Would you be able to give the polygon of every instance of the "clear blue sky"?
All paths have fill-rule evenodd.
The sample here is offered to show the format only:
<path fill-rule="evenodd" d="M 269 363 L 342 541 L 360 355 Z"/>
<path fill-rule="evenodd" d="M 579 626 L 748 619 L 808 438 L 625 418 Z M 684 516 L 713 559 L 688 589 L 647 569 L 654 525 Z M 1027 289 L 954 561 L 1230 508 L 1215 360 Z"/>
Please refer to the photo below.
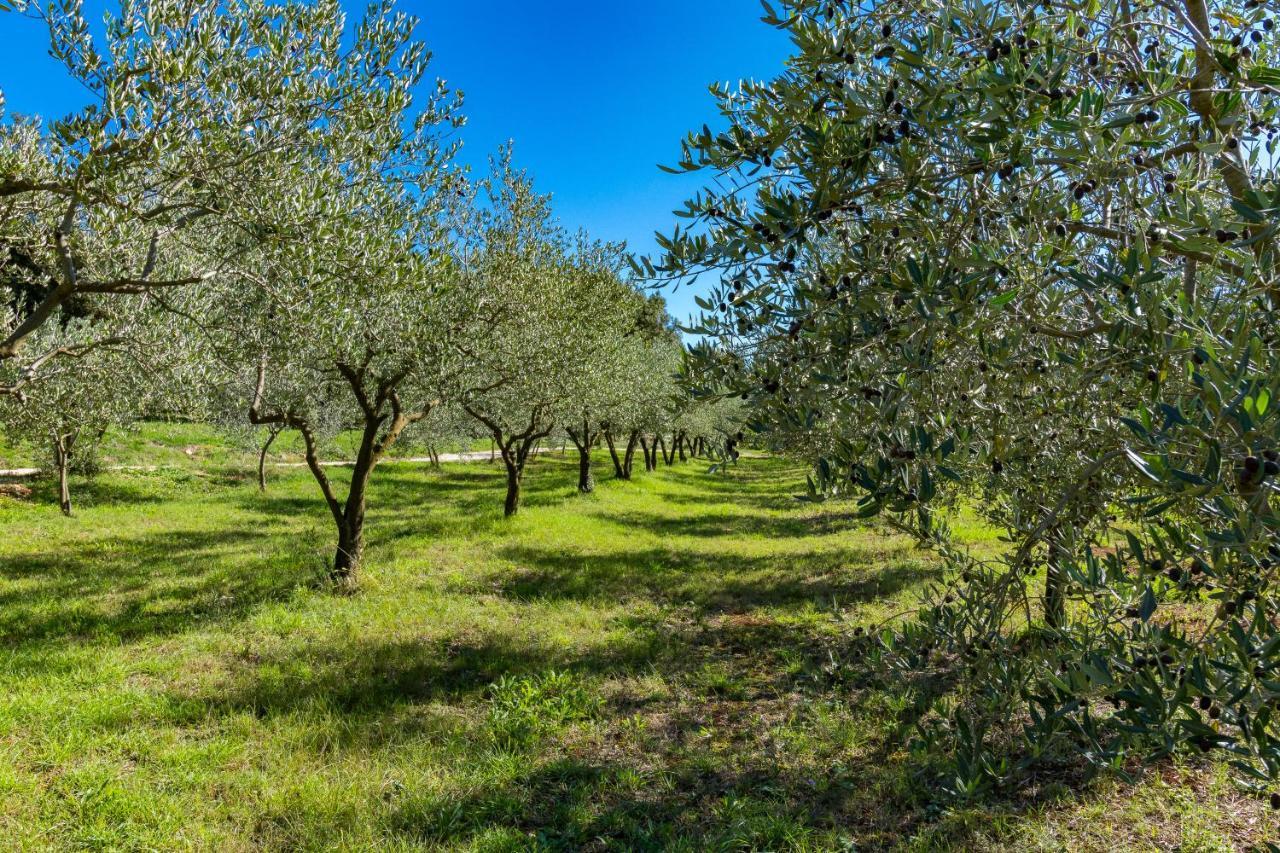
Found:
<path fill-rule="evenodd" d="M 670 212 L 699 187 L 701 178 L 660 173 L 656 164 L 675 162 L 683 134 L 717 119 L 707 87 L 711 82 L 771 77 L 780 71 L 789 46 L 785 36 L 761 23 L 759 0 L 542 0 L 400 0 L 399 7 L 423 19 L 418 33 L 435 53 L 431 71 L 467 93 L 464 160 L 479 168 L 504 141 L 513 139 L 518 162 L 533 172 L 542 191 L 553 193 L 558 214 L 569 228 L 584 227 L 600 239 L 625 240 L 637 252 L 652 251 L 654 230 L 669 231 L 675 221 Z M 83 104 L 85 95 L 47 55 L 47 36 L 41 26 L 13 15 L 0 15 L 0 84 L 11 111 L 54 117 Z M 694 310 L 691 290 L 667 294 L 673 313 L 681 320 Z M 107 0 L 87 0 L 86 5 L 96 19 Z M 343 0 L 354 15 L 364 8 L 359 0 Z"/>

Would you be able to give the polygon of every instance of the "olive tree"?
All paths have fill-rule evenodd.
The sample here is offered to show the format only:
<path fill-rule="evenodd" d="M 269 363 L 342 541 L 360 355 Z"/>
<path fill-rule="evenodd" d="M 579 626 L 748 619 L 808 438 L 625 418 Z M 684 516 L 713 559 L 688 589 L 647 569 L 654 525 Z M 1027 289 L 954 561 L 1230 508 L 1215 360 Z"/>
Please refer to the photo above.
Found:
<path fill-rule="evenodd" d="M 411 425 L 425 420 L 440 403 L 454 354 L 447 346 L 450 302 L 443 297 L 458 265 L 449 233 L 457 226 L 457 196 L 466 194 L 461 176 L 453 166 L 452 130 L 460 124 L 456 99 L 438 83 L 419 104 L 414 100 L 425 70 L 423 45 L 412 38 L 413 19 L 376 17 L 359 28 L 390 26 L 395 32 L 387 42 L 392 52 L 366 56 L 367 87 L 386 93 L 385 110 L 358 128 L 358 147 L 312 145 L 298 171 L 290 171 L 293 193 L 274 201 L 274 217 L 308 221 L 306 232 L 256 248 L 250 265 L 224 273 L 182 307 L 194 361 L 210 365 L 210 380 L 221 389 L 216 397 L 246 413 L 251 425 L 298 431 L 304 441 L 305 459 L 338 529 L 332 579 L 341 586 L 355 585 L 364 550 L 368 488 L 377 465 Z M 330 477 L 320 457 L 322 441 L 346 429 L 358 435 L 356 455 L 345 490 Z"/>
<path fill-rule="evenodd" d="M 149 292 L 159 300 L 237 266 L 258 245 L 303 237 L 310 228 L 305 207 L 284 205 L 307 180 L 308 158 L 319 148 L 337 160 L 361 154 L 368 136 L 387 116 L 401 113 L 403 78 L 390 63 L 412 67 L 425 61 L 420 44 L 405 52 L 407 21 L 386 3 L 374 6 L 345 44 L 345 15 L 335 1 L 272 3 L 256 0 L 129 0 L 108 16 L 102 44 L 92 37 L 79 0 L 43 5 L 21 3 L 22 12 L 46 22 L 51 53 L 87 91 L 91 102 L 80 111 L 49 122 L 0 115 L 0 359 L 13 375 L 0 393 L 17 394 L 55 360 L 120 342 L 128 296 Z M 47 350 L 33 347 L 35 333 L 52 320 L 97 316 L 102 322 L 80 327 L 83 335 Z"/>
<path fill-rule="evenodd" d="M 528 176 L 513 167 L 509 151 L 495 161 L 493 174 L 480 189 L 486 202 L 478 206 L 466 253 L 467 263 L 457 292 L 459 324 L 454 338 L 459 356 L 468 364 L 457 397 L 464 410 L 491 433 L 508 475 L 504 512 L 509 517 L 518 511 L 526 462 L 536 444 L 566 423 L 576 432 L 585 417 L 585 433 L 577 436 L 586 478 L 578 486 L 590 485 L 591 410 L 617 361 L 632 317 L 635 294 L 620 278 L 620 248 L 569 235 L 553 219 L 548 197 L 537 194 Z"/>
<path fill-rule="evenodd" d="M 719 272 L 699 327 L 715 342 L 700 349 L 695 383 L 704 395 L 745 397 L 759 430 L 815 462 L 812 495 L 854 494 L 864 515 L 881 516 L 938 548 L 954 571 L 913 619 L 870 640 L 863 658 L 894 672 L 927 670 L 956 687 L 920 715 L 919 746 L 954 759 L 944 784 L 963 795 L 1009 781 L 1032 760 L 1068 752 L 1103 767 L 1180 748 L 1227 749 L 1259 781 L 1280 774 L 1280 732 L 1274 712 L 1280 693 L 1280 646 L 1273 586 L 1280 549 L 1270 497 L 1280 474 L 1280 417 L 1276 408 L 1277 222 L 1280 197 L 1274 154 L 1279 79 L 1274 18 L 1257 0 L 980 2 L 787 0 L 768 10 L 767 21 L 790 32 L 796 53 L 777 80 L 718 91 L 728 129 L 691 134 L 678 169 L 725 175 L 682 211 L 694 224 L 666 239 L 664 257 L 644 269 L 657 277 Z M 950 538 L 941 508 L 969 500 L 1005 532 L 1011 547 L 994 558 L 972 553 Z M 1024 741 L 1022 761 L 1003 762 L 997 752 L 1010 733 Z"/>
<path fill-rule="evenodd" d="M 75 463 L 88 459 L 109 428 L 126 426 L 144 413 L 147 404 L 172 385 L 166 377 L 155 375 L 164 371 L 164 362 L 142 344 L 146 335 L 135 334 L 125 343 L 100 347 L 55 361 L 24 394 L 0 398 L 0 429 L 12 439 L 49 452 L 58 486 L 59 505 L 64 515 L 73 514 L 69 475 Z M 34 333 L 33 338 L 45 351 L 56 349 L 79 332 L 77 321 L 64 328 L 56 323 Z"/>
<path fill-rule="evenodd" d="M 250 322 L 236 316 L 234 306 L 218 319 L 223 334 L 221 359 L 240 367 L 228 380 L 239 393 L 232 396 L 253 425 L 298 431 L 304 443 L 304 457 L 337 527 L 337 543 L 331 575 L 336 584 L 354 586 L 365 548 L 365 522 L 369 489 L 375 469 L 409 427 L 427 418 L 440 403 L 442 383 L 429 371 L 442 365 L 431 353 L 439 353 L 440 318 L 433 313 L 436 295 L 448 272 L 393 235 L 394 226 L 360 219 L 331 234 L 336 252 L 324 256 L 317 267 L 303 267 L 294 256 L 272 271 L 270 303 Z M 332 479 L 321 459 L 322 444 L 348 429 L 357 433 L 356 451 L 347 484 Z M 228 288 L 232 300 L 237 288 Z"/>

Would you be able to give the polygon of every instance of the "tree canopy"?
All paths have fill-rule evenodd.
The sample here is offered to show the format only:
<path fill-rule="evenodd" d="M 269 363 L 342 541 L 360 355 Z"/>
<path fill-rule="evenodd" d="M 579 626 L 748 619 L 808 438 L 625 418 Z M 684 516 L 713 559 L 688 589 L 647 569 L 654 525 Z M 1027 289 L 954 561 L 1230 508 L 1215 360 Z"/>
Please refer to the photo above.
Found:
<path fill-rule="evenodd" d="M 691 225 L 665 239 L 665 256 L 643 267 L 651 275 L 678 279 L 711 271 L 721 278 L 695 330 L 707 334 L 690 381 L 703 393 L 747 399 L 758 431 L 815 462 L 811 496 L 852 493 L 864 515 L 881 515 L 943 551 L 955 572 L 910 625 L 876 640 L 878 658 L 888 670 L 939 669 L 963 680 L 962 699 L 940 698 L 922 725 L 919 742 L 954 757 L 949 785 L 964 793 L 1009 781 L 1024 764 L 1002 764 L 994 754 L 1008 721 L 1025 719 L 1026 756 L 1081 749 L 1100 766 L 1181 746 L 1230 749 L 1249 773 L 1278 773 L 1275 600 L 1276 518 L 1268 500 L 1280 467 L 1275 389 L 1279 183 L 1274 154 L 1279 75 L 1274 18 L 1265 3 L 1194 0 L 977 3 L 915 0 L 861 4 L 799 0 L 769 7 L 767 20 L 791 34 L 796 53 L 776 80 L 717 91 L 728 129 L 690 134 L 677 171 L 713 171 L 719 179 L 685 206 Z M 953 546 L 938 510 L 968 500 L 1007 532 L 1013 547 L 992 559 Z"/>

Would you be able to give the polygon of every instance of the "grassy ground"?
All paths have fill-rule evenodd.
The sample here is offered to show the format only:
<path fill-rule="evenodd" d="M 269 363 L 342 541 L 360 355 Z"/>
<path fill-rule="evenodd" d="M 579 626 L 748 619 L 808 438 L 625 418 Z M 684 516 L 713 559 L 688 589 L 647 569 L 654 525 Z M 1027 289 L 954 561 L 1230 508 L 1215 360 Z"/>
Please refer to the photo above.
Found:
<path fill-rule="evenodd" d="M 124 429 L 112 429 L 94 458 L 103 467 L 122 466 L 173 467 L 209 469 L 233 465 L 256 464 L 255 441 L 264 441 L 268 435 L 264 429 L 258 429 L 255 440 L 248 433 L 238 440 L 206 424 L 192 423 L 144 421 Z M 0 434 L 0 470 L 32 467 L 47 468 L 51 465 L 50 452 L 47 448 L 17 443 Z M 303 443 L 298 433 L 291 431 L 280 435 L 270 449 L 267 460 L 278 463 L 300 463 L 303 459 Z M 359 434 L 353 430 L 332 437 L 322 448 L 324 459 L 352 459 L 358 447 Z M 428 445 L 412 433 L 392 447 L 390 455 L 402 457 L 426 456 Z M 442 454 L 463 451 L 489 451 L 489 440 L 472 440 L 464 442 L 449 440 L 435 443 L 435 449 Z"/>
<path fill-rule="evenodd" d="M 1080 790 L 1038 778 L 1015 800 L 948 806 L 920 783 L 910 760 L 890 739 L 905 697 L 853 688 L 845 642 L 853 630 L 898 612 L 938 571 L 932 561 L 901 539 L 849 519 L 846 507 L 797 504 L 803 472 L 777 460 L 753 459 L 717 478 L 691 464 L 575 496 L 573 459 L 541 458 L 530 466 L 526 509 L 512 522 L 500 519 L 501 473 L 485 463 L 447 466 L 441 474 L 413 465 L 386 465 L 375 477 L 367 571 L 359 594 L 340 598 L 318 584 L 334 540 L 306 471 L 279 472 L 265 496 L 232 450 L 209 450 L 222 465 L 108 474 L 78 486 L 78 517 L 61 518 L 43 485 L 35 502 L 0 501 L 0 702 L 0 845 L 5 849 L 409 850 L 752 849 L 1230 850 L 1280 835 L 1266 804 L 1237 795 L 1221 767 L 1162 766 L 1131 787 L 1105 780 Z"/>

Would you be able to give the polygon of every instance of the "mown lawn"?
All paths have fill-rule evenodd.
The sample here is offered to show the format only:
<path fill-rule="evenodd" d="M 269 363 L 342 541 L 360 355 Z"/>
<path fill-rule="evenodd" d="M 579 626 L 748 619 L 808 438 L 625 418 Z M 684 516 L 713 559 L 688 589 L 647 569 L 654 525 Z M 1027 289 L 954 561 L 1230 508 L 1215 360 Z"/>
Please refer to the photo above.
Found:
<path fill-rule="evenodd" d="M 109 473 L 78 487 L 78 516 L 62 519 L 43 485 L 35 501 L 0 503 L 0 848 L 24 850 L 606 849 L 771 850 L 798 849 L 1229 850 L 1280 837 L 1280 827 L 1264 803 L 1238 794 L 1220 766 L 1162 766 L 1131 787 L 1106 779 L 1081 787 L 1038 777 L 1012 798 L 957 806 L 919 783 L 918 768 L 894 738 L 910 696 L 860 686 L 850 635 L 904 609 L 939 570 L 907 541 L 849 518 L 849 506 L 799 504 L 804 471 L 780 460 L 752 459 L 717 477 L 695 462 L 619 484 L 604 479 L 595 497 L 574 495 L 574 460 L 544 456 L 530 466 L 525 510 L 514 521 L 501 520 L 501 473 L 486 463 L 448 465 L 438 474 L 416 465 L 388 464 L 376 477 L 366 572 L 358 595 L 336 596 L 320 582 L 334 541 L 314 485 L 304 470 L 277 471 L 268 494 L 258 494 L 247 459 L 218 450 L 218 465 Z M 202 454 L 171 453 L 177 464 Z"/>

